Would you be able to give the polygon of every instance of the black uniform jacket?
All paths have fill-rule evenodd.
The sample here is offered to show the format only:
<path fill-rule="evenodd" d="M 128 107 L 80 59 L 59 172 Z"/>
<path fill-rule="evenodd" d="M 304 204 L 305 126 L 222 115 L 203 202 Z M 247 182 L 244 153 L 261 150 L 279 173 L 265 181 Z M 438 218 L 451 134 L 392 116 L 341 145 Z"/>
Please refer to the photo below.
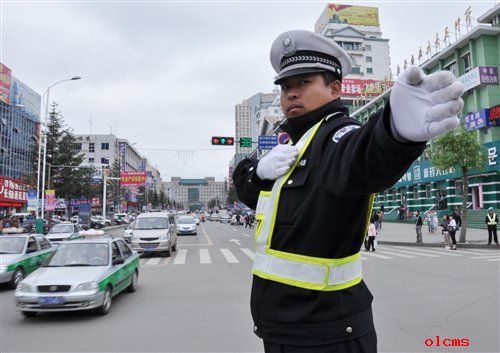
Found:
<path fill-rule="evenodd" d="M 323 258 L 343 258 L 359 252 L 365 235 L 369 214 L 369 194 L 390 188 L 404 173 L 425 147 L 425 143 L 401 144 L 393 138 L 390 131 L 390 109 L 388 104 L 383 111 L 376 114 L 363 126 L 356 120 L 346 116 L 347 111 L 339 98 L 302 116 L 289 119 L 283 127 L 290 135 L 294 144 L 313 125 L 329 114 L 336 113 L 334 117 L 322 124 L 297 167 L 283 187 L 278 206 L 278 213 L 270 247 L 282 251 Z M 251 309 L 257 336 L 272 342 L 294 345 L 320 345 L 362 336 L 373 329 L 371 310 L 372 295 L 363 281 L 357 285 L 341 291 L 315 291 L 287 285 L 254 276 L 251 297 Z M 274 181 L 262 180 L 256 174 L 258 159 L 244 159 L 239 164 L 232 175 L 239 199 L 255 210 L 260 190 L 272 190 Z M 352 327 L 352 332 L 347 332 L 346 327 Z"/>

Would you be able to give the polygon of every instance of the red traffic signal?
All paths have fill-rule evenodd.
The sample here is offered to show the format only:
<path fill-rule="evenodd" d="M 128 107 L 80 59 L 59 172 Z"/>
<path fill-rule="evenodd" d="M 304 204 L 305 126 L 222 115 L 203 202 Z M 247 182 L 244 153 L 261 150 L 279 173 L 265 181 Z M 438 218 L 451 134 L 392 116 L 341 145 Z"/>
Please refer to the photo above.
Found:
<path fill-rule="evenodd" d="M 212 145 L 225 145 L 230 146 L 234 145 L 234 139 L 233 137 L 229 137 L 213 136 L 211 140 Z"/>

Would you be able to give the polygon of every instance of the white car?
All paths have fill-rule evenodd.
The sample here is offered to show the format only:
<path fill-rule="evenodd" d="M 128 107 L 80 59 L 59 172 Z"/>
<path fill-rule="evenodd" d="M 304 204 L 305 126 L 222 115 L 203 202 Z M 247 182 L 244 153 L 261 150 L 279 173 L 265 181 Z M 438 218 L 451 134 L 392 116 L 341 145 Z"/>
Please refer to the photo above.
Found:
<path fill-rule="evenodd" d="M 125 230 L 124 232 L 123 239 L 124 239 L 126 243 L 131 243 L 132 233 L 133 229 L 135 225 L 135 221 L 132 221 Z"/>
<path fill-rule="evenodd" d="M 197 226 L 196 222 L 194 218 L 190 216 L 182 216 L 177 219 L 177 233 L 178 235 L 189 234 L 197 235 Z"/>
<path fill-rule="evenodd" d="M 50 240 L 54 244 L 58 244 L 65 241 L 78 239 L 83 237 L 79 234 L 84 229 L 78 224 L 67 222 L 58 224 L 54 225 L 51 230 L 47 233 L 46 238 Z"/>

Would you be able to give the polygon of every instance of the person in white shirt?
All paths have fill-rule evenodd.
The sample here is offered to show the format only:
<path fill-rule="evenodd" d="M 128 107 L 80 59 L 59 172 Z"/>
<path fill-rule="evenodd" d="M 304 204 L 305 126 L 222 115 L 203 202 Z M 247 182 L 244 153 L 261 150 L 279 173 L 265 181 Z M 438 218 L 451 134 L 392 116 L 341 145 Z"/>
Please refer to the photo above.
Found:
<path fill-rule="evenodd" d="M 458 229 L 456 221 L 452 215 L 450 218 L 450 221 L 448 227 L 448 232 L 450 237 L 452 241 L 452 245 L 451 248 L 452 250 L 456 250 L 457 248 L 456 244 L 457 246 L 455 235 L 457 229 Z"/>

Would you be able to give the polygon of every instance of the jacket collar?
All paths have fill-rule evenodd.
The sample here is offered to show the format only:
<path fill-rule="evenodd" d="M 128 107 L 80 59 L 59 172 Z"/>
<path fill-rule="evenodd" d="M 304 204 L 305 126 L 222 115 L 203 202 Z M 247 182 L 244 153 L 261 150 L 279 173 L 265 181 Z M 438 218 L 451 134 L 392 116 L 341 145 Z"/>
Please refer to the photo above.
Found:
<path fill-rule="evenodd" d="M 331 113 L 341 112 L 348 115 L 348 110 L 339 97 L 338 99 L 331 101 L 320 107 L 303 115 L 286 120 L 285 122 L 280 125 L 281 129 L 289 134 L 293 143 L 298 142 L 305 132 L 306 132 L 319 121 Z"/>

